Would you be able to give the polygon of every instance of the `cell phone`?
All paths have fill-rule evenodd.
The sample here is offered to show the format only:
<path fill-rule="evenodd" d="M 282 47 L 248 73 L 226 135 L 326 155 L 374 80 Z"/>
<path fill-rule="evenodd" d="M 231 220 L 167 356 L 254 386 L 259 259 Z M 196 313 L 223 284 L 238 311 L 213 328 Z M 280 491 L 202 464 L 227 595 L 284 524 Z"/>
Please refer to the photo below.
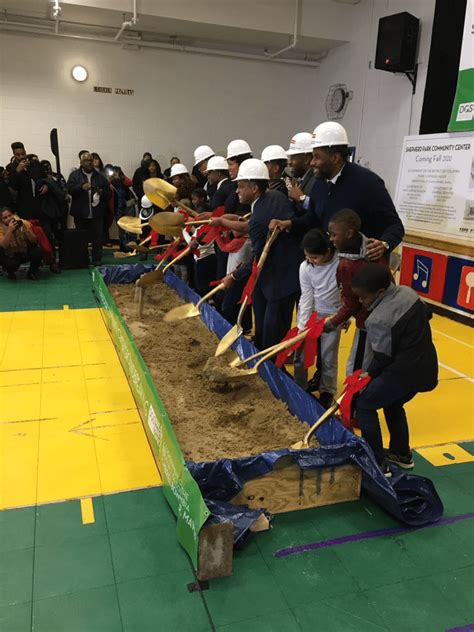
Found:
<path fill-rule="evenodd" d="M 20 219 L 16 219 L 18 220 L 15 220 L 15 226 L 14 231 L 16 231 L 22 227 L 23 223 L 24 222 Z"/>

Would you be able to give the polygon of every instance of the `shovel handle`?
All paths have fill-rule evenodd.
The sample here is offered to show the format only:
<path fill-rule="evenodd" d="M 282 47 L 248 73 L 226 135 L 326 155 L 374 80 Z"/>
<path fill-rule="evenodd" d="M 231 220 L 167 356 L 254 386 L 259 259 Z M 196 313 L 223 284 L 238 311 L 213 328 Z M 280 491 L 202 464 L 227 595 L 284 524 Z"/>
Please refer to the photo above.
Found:
<path fill-rule="evenodd" d="M 280 344 L 279 342 L 278 345 L 274 345 L 270 347 L 256 353 L 248 357 L 241 359 L 237 362 L 231 365 L 237 368 L 244 365 L 248 362 L 257 358 L 261 357 L 261 356 L 266 354 L 271 350 L 272 350 Z"/>
<path fill-rule="evenodd" d="M 200 298 L 200 299 L 196 305 L 197 308 L 199 309 L 201 305 L 215 294 L 220 291 L 224 289 L 225 289 L 225 287 L 224 283 L 221 283 L 215 287 L 208 292 L 207 294 Z"/>
<path fill-rule="evenodd" d="M 163 273 L 165 273 L 170 267 L 189 254 L 191 250 L 190 246 L 186 247 L 181 253 L 171 260 L 163 269 Z"/>
<path fill-rule="evenodd" d="M 205 225 L 209 225 L 212 221 L 212 219 L 209 219 L 205 220 L 196 220 L 188 221 L 184 223 L 184 226 L 190 226 Z"/>
<path fill-rule="evenodd" d="M 328 408 L 325 412 L 311 427 L 306 434 L 302 443 L 306 446 L 308 445 L 309 441 L 316 430 L 329 418 L 338 410 L 345 394 L 343 393 L 330 408 Z"/>
<path fill-rule="evenodd" d="M 277 237 L 280 229 L 277 226 L 273 231 L 268 234 L 265 245 L 258 261 L 257 266 L 259 273 L 264 266 L 272 245 Z"/>
<path fill-rule="evenodd" d="M 247 307 L 248 300 L 248 296 L 245 296 L 245 297 L 241 305 L 238 315 L 236 324 L 241 330 L 242 328 L 242 322 L 246 307 Z"/>
<path fill-rule="evenodd" d="M 296 343 L 305 338 L 309 330 L 305 330 L 305 331 L 290 339 L 268 348 L 266 355 L 264 355 L 262 359 L 257 362 L 256 366 L 257 368 L 267 360 L 274 356 L 279 354 L 282 351 L 292 346 Z"/>
<path fill-rule="evenodd" d="M 188 212 L 192 217 L 196 217 L 198 214 L 195 210 L 188 206 L 184 204 L 175 197 L 169 197 L 171 196 L 161 194 L 164 198 L 165 196 L 167 200 L 169 200 L 171 204 L 179 207 Z"/>

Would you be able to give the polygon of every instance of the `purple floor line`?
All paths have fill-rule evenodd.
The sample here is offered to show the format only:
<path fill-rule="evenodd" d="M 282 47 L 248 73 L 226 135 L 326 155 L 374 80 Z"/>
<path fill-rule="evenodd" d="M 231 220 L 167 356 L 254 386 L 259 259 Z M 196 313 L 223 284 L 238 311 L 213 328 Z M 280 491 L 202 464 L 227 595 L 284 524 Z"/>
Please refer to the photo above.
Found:
<path fill-rule="evenodd" d="M 430 524 L 419 527 L 398 527 L 381 529 L 369 531 L 343 536 L 337 538 L 280 549 L 274 553 L 275 557 L 285 557 L 314 550 L 326 548 L 343 544 L 353 542 L 386 536 L 397 535 L 423 529 L 430 528 L 452 524 L 464 520 L 474 518 L 474 512 L 470 513 L 447 517 L 441 519 L 435 523 Z"/>
<path fill-rule="evenodd" d="M 463 626 L 449 629 L 445 632 L 469 632 L 474 631 L 474 623 L 473 623 Z"/>

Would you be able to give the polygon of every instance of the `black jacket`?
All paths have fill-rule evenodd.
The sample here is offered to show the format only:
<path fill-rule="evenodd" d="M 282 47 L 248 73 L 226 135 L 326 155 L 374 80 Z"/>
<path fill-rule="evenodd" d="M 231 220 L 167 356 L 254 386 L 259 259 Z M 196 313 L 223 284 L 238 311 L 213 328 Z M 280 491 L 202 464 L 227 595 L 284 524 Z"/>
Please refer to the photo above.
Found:
<path fill-rule="evenodd" d="M 335 184 L 330 187 L 324 178 L 317 178 L 310 193 L 311 205 L 304 215 L 295 218 L 293 222 L 294 227 L 306 230 L 313 227 L 320 227 L 327 230 L 330 219 L 336 212 L 344 208 L 349 208 L 357 212 L 362 221 L 361 232 L 368 237 L 387 241 L 392 251 L 402 240 L 404 233 L 404 228 L 388 192 L 382 179 L 371 171 L 354 163 L 347 162 Z"/>
<path fill-rule="evenodd" d="M 45 184 L 48 186 L 48 192 L 44 195 L 37 194 L 41 203 L 41 214 L 51 219 L 65 219 L 68 209 L 66 199 L 66 194 L 60 184 L 51 177 L 46 177 L 46 178 L 39 180 L 37 184 L 37 191 Z"/>
<path fill-rule="evenodd" d="M 275 301 L 299 292 L 299 267 L 303 259 L 303 254 L 294 234 L 284 232 L 279 234 L 272 246 L 267 260 L 259 278 L 258 283 L 267 301 Z M 272 218 L 284 220 L 290 218 L 292 214 L 292 206 L 288 198 L 278 191 L 267 191 L 255 202 L 249 224 L 253 257 L 258 261 L 264 247 L 268 232 L 268 226 Z M 252 261 L 249 261 L 234 272 L 235 279 L 239 280 L 249 276 L 252 268 Z"/>
<path fill-rule="evenodd" d="M 95 170 L 92 171 L 91 182 L 92 188 L 90 196 L 89 191 L 85 191 L 82 187 L 88 180 L 82 169 L 76 169 L 70 175 L 67 183 L 68 191 L 72 197 L 70 214 L 74 217 L 81 218 L 89 218 L 92 214 L 92 218 L 103 217 L 107 210 L 107 203 L 111 196 L 109 183 L 103 175 Z M 101 189 L 99 202 L 97 206 L 92 206 L 93 189 Z"/>
<path fill-rule="evenodd" d="M 223 180 L 221 185 L 219 187 L 214 193 L 210 199 L 210 207 L 212 211 L 220 206 L 224 206 L 226 200 L 231 193 L 235 191 L 235 187 L 232 182 L 228 179 Z"/>
<path fill-rule="evenodd" d="M 37 193 L 36 183 L 46 175 L 40 163 L 36 161 L 31 161 L 29 167 L 18 174 L 16 170 L 19 162 L 15 160 L 7 166 L 10 176 L 9 186 L 17 192 L 16 207 L 19 216 L 24 219 L 38 219 L 41 214 L 41 200 Z"/>
<path fill-rule="evenodd" d="M 391 285 L 378 301 L 371 306 L 369 315 L 365 323 L 368 338 L 374 354 L 373 359 L 368 368 L 368 374 L 375 378 L 382 374 L 395 383 L 401 384 L 406 390 L 416 392 L 431 391 L 437 386 L 438 366 L 436 350 L 433 343 L 429 321 L 432 316 L 431 311 L 411 288 Z"/>

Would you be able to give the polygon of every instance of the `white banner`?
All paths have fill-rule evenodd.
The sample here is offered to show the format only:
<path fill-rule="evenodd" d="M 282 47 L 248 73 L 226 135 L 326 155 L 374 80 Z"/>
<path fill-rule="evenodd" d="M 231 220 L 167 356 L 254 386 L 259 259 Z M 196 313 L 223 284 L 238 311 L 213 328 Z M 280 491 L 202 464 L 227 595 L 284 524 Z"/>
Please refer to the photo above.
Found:
<path fill-rule="evenodd" d="M 445 237 L 453 236 L 466 239 L 474 239 L 474 133 L 448 133 L 405 137 L 402 151 L 395 198 L 395 204 L 407 231 L 413 230 Z"/>

